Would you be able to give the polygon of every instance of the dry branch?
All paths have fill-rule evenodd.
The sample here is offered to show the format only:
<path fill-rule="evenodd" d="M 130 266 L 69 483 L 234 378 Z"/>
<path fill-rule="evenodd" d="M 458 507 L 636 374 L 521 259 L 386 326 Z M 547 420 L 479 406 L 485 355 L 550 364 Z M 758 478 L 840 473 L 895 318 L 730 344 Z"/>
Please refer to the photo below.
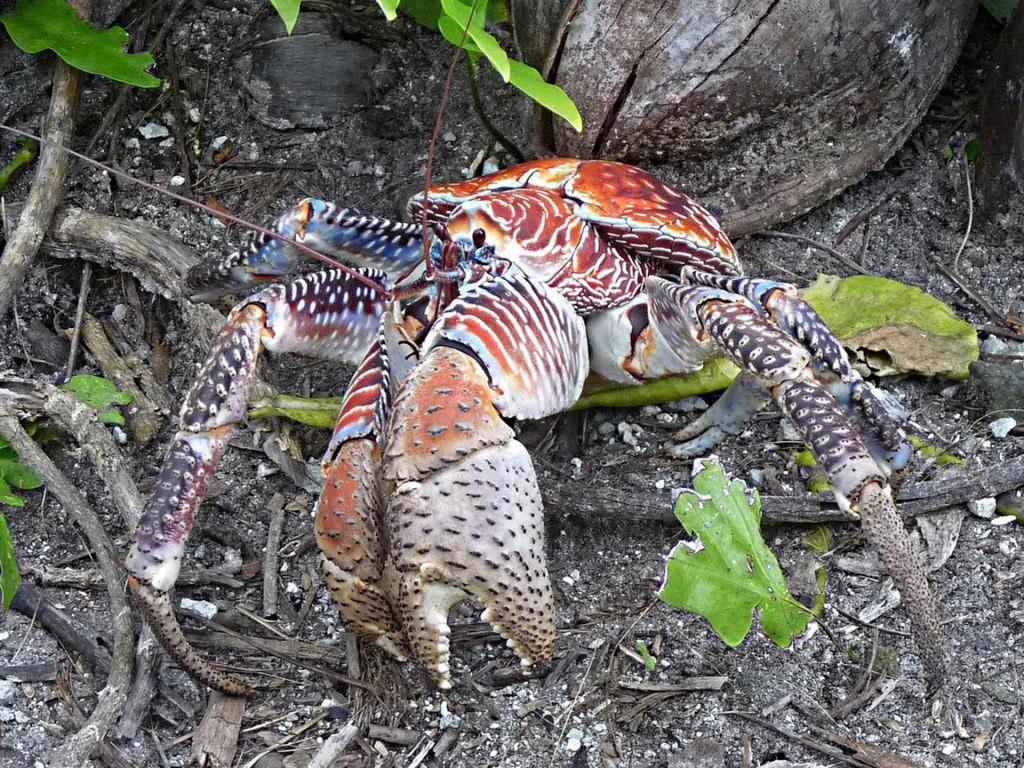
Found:
<path fill-rule="evenodd" d="M 239 737 L 242 717 L 245 706 L 245 699 L 227 696 L 217 691 L 212 691 L 206 711 L 193 741 L 192 759 L 195 764 L 212 768 L 228 768 L 232 766 Z"/>
<path fill-rule="evenodd" d="M 35 176 L 24 211 L 0 258 L 0 319 L 5 317 L 37 252 L 63 194 L 63 182 L 69 163 L 69 157 L 60 147 L 68 143 L 72 136 L 75 114 L 81 91 L 82 73 L 58 59 L 55 65 L 50 105 L 42 135 L 46 142 L 42 144 Z M 72 4 L 80 17 L 88 19 L 92 9 L 92 0 L 74 0 Z"/>
<path fill-rule="evenodd" d="M 12 609 L 31 619 L 44 628 L 64 646 L 86 661 L 91 668 L 108 673 L 112 664 L 110 654 L 98 643 L 99 635 L 53 605 L 44 592 L 32 584 L 23 581 L 15 594 L 11 605 Z"/>
<path fill-rule="evenodd" d="M 539 477 L 542 494 L 549 508 L 561 512 L 599 518 L 676 522 L 670 495 L 637 489 L 626 491 L 567 482 L 563 478 Z M 1024 456 L 989 467 L 951 472 L 941 480 L 908 484 L 901 489 L 897 501 L 903 517 L 913 517 L 982 498 L 992 497 L 1024 485 Z M 767 523 L 818 524 L 832 522 L 853 522 L 852 518 L 843 514 L 828 496 L 780 496 L 762 495 L 762 520 Z"/>
<path fill-rule="evenodd" d="M 98 517 L 78 491 L 23 429 L 16 413 L 7 403 L 0 403 L 0 431 L 21 458 L 44 482 L 48 490 L 58 498 L 65 510 L 84 531 L 92 547 L 105 579 L 111 607 L 114 636 L 112 663 L 105 687 L 100 691 L 96 708 L 81 729 L 53 755 L 52 764 L 56 766 L 79 766 L 85 764 L 92 752 L 103 740 L 123 709 L 132 674 L 133 636 L 130 611 L 122 588 L 122 573 L 112 557 L 114 549 Z"/>
<path fill-rule="evenodd" d="M 309 762 L 306 768 L 331 768 L 344 753 L 359 734 L 359 727 L 353 723 L 349 723 L 338 732 L 333 734 L 328 738 Z"/>

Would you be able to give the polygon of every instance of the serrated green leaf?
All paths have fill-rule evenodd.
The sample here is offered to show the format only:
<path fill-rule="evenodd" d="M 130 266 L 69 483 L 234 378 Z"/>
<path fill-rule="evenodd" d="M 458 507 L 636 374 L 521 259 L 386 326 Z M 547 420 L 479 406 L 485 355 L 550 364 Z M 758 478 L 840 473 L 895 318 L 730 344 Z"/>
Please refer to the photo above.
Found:
<path fill-rule="evenodd" d="M 80 70 L 139 87 L 152 88 L 160 85 L 160 80 L 146 71 L 155 62 L 151 53 L 128 54 L 126 48 L 129 36 L 121 26 L 100 30 L 79 19 L 74 9 L 64 0 L 19 0 L 15 11 L 0 17 L 0 22 L 4 25 L 15 44 L 23 51 L 33 54 L 50 49 L 68 64 Z"/>
<path fill-rule="evenodd" d="M 975 328 L 959 318 L 949 306 L 917 288 L 881 277 L 859 275 L 843 279 L 822 273 L 814 284 L 802 292 L 802 296 L 817 312 L 847 348 L 864 357 L 880 374 L 914 373 L 960 380 L 969 377 L 969 364 L 978 359 L 978 342 Z"/>
<path fill-rule="evenodd" d="M 288 395 L 276 395 L 256 401 L 249 413 L 249 417 L 255 419 L 275 417 L 284 417 L 310 426 L 322 428 L 333 428 L 337 420 L 343 397 L 311 398 Z"/>
<path fill-rule="evenodd" d="M 457 0 L 440 0 L 445 17 L 453 19 L 460 26 L 460 33 L 466 33 L 468 27 L 468 37 L 491 64 L 505 82 L 509 82 L 511 76 L 510 59 L 497 40 L 483 28 L 486 12 L 486 2 L 480 1 L 476 9 Z"/>
<path fill-rule="evenodd" d="M 5 613 L 9 608 L 21 581 L 13 546 L 12 538 L 4 516 L 0 513 L 0 607 Z"/>
<path fill-rule="evenodd" d="M 538 70 L 520 61 L 513 59 L 509 61 L 511 74 L 509 82 L 536 102 L 550 111 L 566 120 L 577 132 L 582 132 L 583 128 L 582 118 L 575 104 L 562 88 L 545 81 Z"/>
<path fill-rule="evenodd" d="M 124 425 L 124 418 L 114 405 L 130 405 L 133 401 L 133 396 L 128 392 L 120 390 L 111 382 L 104 378 L 86 374 L 77 374 L 59 388 L 73 393 L 81 401 L 95 410 L 101 423 L 111 425 Z"/>
<path fill-rule="evenodd" d="M 982 5 L 993 17 L 1002 22 L 1008 21 L 1012 15 L 1018 4 L 1018 0 L 981 0 Z"/>
<path fill-rule="evenodd" d="M 300 10 L 301 0 L 269 0 L 284 23 L 287 33 L 290 35 L 293 31 Z M 383 9 L 384 5 L 382 0 L 377 0 Z M 395 0 L 395 5 L 397 5 L 398 0 Z M 387 15 L 387 10 L 384 14 Z"/>
<path fill-rule="evenodd" d="M 792 597 L 776 559 L 764 542 L 760 530 L 760 501 L 758 493 L 736 479 L 730 482 L 718 462 L 704 462 L 693 480 L 694 491 L 685 491 L 677 501 L 675 513 L 689 535 L 699 537 L 700 551 L 694 551 L 684 542 L 676 546 L 667 558 L 665 578 L 658 596 L 669 604 L 695 612 L 707 618 L 716 632 L 730 646 L 737 646 L 749 633 L 755 611 L 766 634 L 781 647 L 789 647 L 794 636 L 804 631 L 811 618 L 811 614 Z"/>
<path fill-rule="evenodd" d="M 707 360 L 702 369 L 690 374 L 668 377 L 647 382 L 637 386 L 622 386 L 605 382 L 595 385 L 588 380 L 581 398 L 573 405 L 572 410 L 579 410 L 596 407 L 632 407 L 662 403 L 725 389 L 738 375 L 739 369 L 723 356 Z"/>

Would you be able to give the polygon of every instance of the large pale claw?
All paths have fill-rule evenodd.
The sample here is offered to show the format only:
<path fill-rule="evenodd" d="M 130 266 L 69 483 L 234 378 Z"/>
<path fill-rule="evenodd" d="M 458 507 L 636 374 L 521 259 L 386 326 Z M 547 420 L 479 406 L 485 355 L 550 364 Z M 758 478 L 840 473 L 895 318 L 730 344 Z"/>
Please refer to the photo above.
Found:
<path fill-rule="evenodd" d="M 442 687 L 451 687 L 448 614 L 451 606 L 472 594 L 485 606 L 484 616 L 527 665 L 551 657 L 556 633 L 551 588 L 545 561 L 542 504 L 530 457 L 495 408 L 484 370 L 470 355 L 455 349 L 439 346 L 412 374 L 395 406 L 385 470 L 386 477 L 396 485 L 387 510 L 393 562 L 400 574 L 399 605 L 412 655 L 428 669 Z"/>

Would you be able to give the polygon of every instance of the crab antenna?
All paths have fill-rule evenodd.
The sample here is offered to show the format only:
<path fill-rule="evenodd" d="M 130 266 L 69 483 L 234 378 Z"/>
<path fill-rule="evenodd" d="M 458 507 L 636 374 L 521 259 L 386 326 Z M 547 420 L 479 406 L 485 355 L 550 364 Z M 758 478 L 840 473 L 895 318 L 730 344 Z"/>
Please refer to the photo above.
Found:
<path fill-rule="evenodd" d="M 217 217 L 248 228 L 268 237 L 281 241 L 316 259 L 333 268 L 343 271 L 369 288 L 389 298 L 391 294 L 385 287 L 359 273 L 355 270 L 293 239 L 256 224 L 249 222 L 226 211 L 218 210 L 198 201 L 139 178 L 89 157 L 68 147 L 22 130 L 0 123 L 0 129 L 13 133 L 56 148 L 103 171 L 179 201 Z"/>

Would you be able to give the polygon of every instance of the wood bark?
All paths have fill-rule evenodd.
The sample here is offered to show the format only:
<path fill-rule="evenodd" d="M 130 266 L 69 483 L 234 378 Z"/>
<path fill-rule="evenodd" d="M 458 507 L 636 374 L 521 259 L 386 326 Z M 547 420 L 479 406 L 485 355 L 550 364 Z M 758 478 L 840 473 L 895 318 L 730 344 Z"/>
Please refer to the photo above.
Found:
<path fill-rule="evenodd" d="M 988 79 L 989 86 L 981 104 L 979 115 L 979 131 L 981 142 L 976 169 L 976 193 L 980 212 L 989 216 L 1020 206 L 1024 201 L 1024 12 L 1018 7 L 1004 31 L 993 69 Z"/>
<path fill-rule="evenodd" d="M 546 115 L 555 152 L 565 155 L 614 159 L 642 165 L 707 203 L 719 215 L 729 235 L 737 236 L 764 229 L 802 214 L 883 165 L 917 125 L 957 59 L 977 8 L 973 0 L 921 3 L 914 0 L 877 1 L 757 0 L 741 3 L 706 0 L 666 0 L 658 3 L 621 0 L 512 0 L 513 15 L 520 47 L 531 63 L 549 74 L 575 101 L 584 119 L 584 131 L 578 134 L 562 120 Z"/>

